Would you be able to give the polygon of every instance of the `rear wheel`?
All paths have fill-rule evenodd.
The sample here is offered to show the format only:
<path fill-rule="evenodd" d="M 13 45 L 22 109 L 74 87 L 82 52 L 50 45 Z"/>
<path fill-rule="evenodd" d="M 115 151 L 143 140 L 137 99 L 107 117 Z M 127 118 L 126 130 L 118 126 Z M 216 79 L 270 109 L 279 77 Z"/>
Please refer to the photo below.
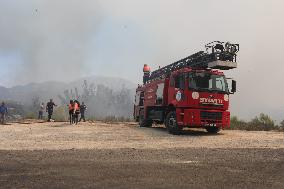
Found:
<path fill-rule="evenodd" d="M 215 134 L 219 132 L 220 130 L 220 128 L 216 127 L 207 127 L 206 129 L 208 133 L 215 133 Z"/>
<path fill-rule="evenodd" d="M 176 135 L 179 135 L 180 134 L 182 129 L 178 126 L 176 118 L 176 112 L 174 111 L 172 111 L 167 114 L 165 124 L 167 129 L 169 133 Z"/>
<path fill-rule="evenodd" d="M 149 119 L 145 119 L 144 116 L 144 110 L 141 110 L 139 114 L 139 126 L 142 127 L 151 127 L 153 123 L 153 121 Z"/>

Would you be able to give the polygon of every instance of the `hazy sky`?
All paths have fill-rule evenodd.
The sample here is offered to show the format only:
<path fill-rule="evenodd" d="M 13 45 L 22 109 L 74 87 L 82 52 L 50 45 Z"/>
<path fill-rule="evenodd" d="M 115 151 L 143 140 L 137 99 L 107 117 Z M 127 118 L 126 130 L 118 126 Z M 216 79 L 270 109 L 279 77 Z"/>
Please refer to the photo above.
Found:
<path fill-rule="evenodd" d="M 238 57 L 240 68 L 227 72 L 227 76 L 232 76 L 238 81 L 238 91 L 232 98 L 232 113 L 245 118 L 263 112 L 271 114 L 277 119 L 284 118 L 284 89 L 283 85 L 284 65 L 282 52 L 284 41 L 284 21 L 283 0 L 163 0 L 45 0 L 0 0 L 0 70 L 1 78 L 0 85 L 8 86 L 27 83 L 33 81 L 58 80 L 69 81 L 81 76 L 94 75 L 119 76 L 130 80 L 136 83 L 142 81 L 142 73 L 141 69 L 144 63 L 148 64 L 154 69 L 168 64 L 195 52 L 203 49 L 205 43 L 215 40 L 228 41 L 239 43 L 241 50 Z"/>

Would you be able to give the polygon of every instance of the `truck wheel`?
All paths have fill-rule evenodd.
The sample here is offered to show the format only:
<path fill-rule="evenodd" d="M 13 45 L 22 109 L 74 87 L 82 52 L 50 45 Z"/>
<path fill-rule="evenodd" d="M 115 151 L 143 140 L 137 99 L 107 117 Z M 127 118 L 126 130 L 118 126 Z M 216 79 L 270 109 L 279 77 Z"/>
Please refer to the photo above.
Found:
<path fill-rule="evenodd" d="M 208 133 L 215 133 L 215 134 L 219 132 L 220 130 L 220 128 L 216 127 L 207 127 L 206 129 Z"/>
<path fill-rule="evenodd" d="M 139 117 L 136 117 L 135 120 L 135 122 L 139 122 Z"/>
<path fill-rule="evenodd" d="M 139 126 L 142 127 L 151 127 L 153 122 L 153 121 L 148 119 L 144 119 L 144 111 L 140 111 L 139 120 Z"/>
<path fill-rule="evenodd" d="M 167 115 L 165 124 L 167 129 L 169 133 L 176 135 L 179 135 L 180 134 L 182 129 L 178 126 L 176 119 L 176 112 L 174 111 L 172 111 L 167 114 Z"/>

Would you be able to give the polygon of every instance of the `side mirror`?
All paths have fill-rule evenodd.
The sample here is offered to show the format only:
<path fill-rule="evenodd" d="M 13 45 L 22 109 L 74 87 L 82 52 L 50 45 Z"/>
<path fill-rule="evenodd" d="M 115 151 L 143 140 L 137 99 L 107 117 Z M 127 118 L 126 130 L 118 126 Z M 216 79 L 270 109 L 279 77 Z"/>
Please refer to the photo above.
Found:
<path fill-rule="evenodd" d="M 232 80 L 232 86 L 231 93 L 235 93 L 236 91 L 236 81 L 234 80 Z"/>

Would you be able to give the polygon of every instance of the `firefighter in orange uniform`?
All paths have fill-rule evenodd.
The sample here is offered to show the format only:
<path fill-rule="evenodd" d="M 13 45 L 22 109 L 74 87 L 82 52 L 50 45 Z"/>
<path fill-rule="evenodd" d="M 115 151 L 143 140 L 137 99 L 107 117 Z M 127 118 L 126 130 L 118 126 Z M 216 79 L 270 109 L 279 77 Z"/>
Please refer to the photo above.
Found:
<path fill-rule="evenodd" d="M 69 116 L 70 124 L 73 124 L 74 122 L 74 113 L 75 105 L 73 100 L 70 100 L 69 107 L 68 105 L 69 111 Z"/>
<path fill-rule="evenodd" d="M 144 74 L 143 79 L 143 84 L 147 84 L 146 83 L 148 80 L 150 76 L 150 67 L 146 64 L 144 64 L 143 70 Z"/>
<path fill-rule="evenodd" d="M 75 100 L 74 103 L 74 112 L 73 110 L 74 114 L 74 118 L 75 120 L 74 121 L 77 126 L 78 122 L 78 118 L 80 113 L 80 105 L 79 101 Z"/>

